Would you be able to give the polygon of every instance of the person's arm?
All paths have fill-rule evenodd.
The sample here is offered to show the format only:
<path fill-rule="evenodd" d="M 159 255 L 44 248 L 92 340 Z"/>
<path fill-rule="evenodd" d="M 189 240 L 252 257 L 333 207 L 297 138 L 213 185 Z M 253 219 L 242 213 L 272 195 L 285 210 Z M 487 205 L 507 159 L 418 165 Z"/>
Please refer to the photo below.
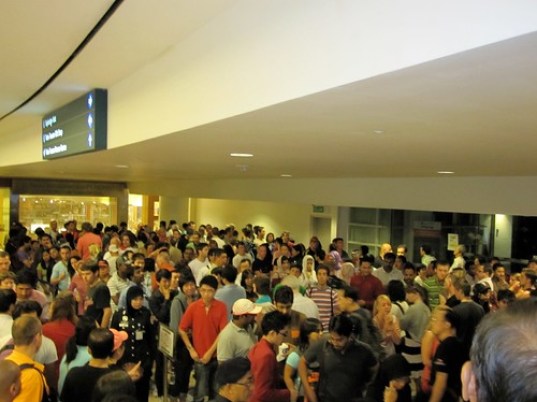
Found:
<path fill-rule="evenodd" d="M 181 303 L 180 301 L 177 297 L 172 300 L 170 311 L 170 319 L 169 326 L 171 330 L 175 333 L 176 337 L 180 336 L 179 333 L 179 324 L 181 320 L 183 313 Z"/>
<path fill-rule="evenodd" d="M 294 376 L 296 376 L 297 368 L 300 358 L 296 352 L 291 352 L 287 358 L 286 363 L 284 367 L 283 378 L 287 388 L 291 391 L 295 390 Z"/>
<path fill-rule="evenodd" d="M 202 358 L 200 359 L 201 363 L 205 365 L 206 364 L 210 362 L 217 349 L 218 340 L 219 336 L 217 336 L 217 337 L 211 346 L 206 352 Z"/>
<path fill-rule="evenodd" d="M 117 280 L 115 276 L 115 275 L 109 279 L 107 284 L 105 285 L 107 286 L 109 290 L 110 296 L 114 303 L 117 305 L 119 301 L 119 289 L 117 285 Z"/>
<path fill-rule="evenodd" d="M 60 275 L 60 268 L 55 265 L 52 272 L 50 281 L 51 285 L 56 286 L 65 278 L 65 273 L 61 273 Z"/>
<path fill-rule="evenodd" d="M 291 398 L 291 393 L 287 388 L 283 389 L 278 389 L 274 388 L 274 374 L 277 369 L 276 367 L 277 363 L 272 352 L 254 358 L 251 369 L 255 382 L 255 396 L 260 400 L 278 402 L 288 402 Z"/>
<path fill-rule="evenodd" d="M 432 365 L 433 351 L 432 353 L 435 336 L 431 330 L 426 330 L 422 338 L 421 343 L 421 355 L 424 366 L 431 367 Z"/>
<path fill-rule="evenodd" d="M 112 309 L 109 307 L 105 307 L 103 310 L 103 316 L 100 324 L 100 328 L 108 328 L 112 314 Z"/>
<path fill-rule="evenodd" d="M 299 361 L 298 368 L 298 374 L 301 380 L 304 390 L 305 397 L 307 398 L 308 402 L 317 402 L 317 397 L 313 388 L 308 381 L 308 371 L 307 366 L 306 359 L 302 356 Z"/>
<path fill-rule="evenodd" d="M 199 356 L 191 343 L 188 335 L 185 331 L 180 328 L 179 329 L 179 334 L 189 353 L 191 357 L 195 362 L 199 362 L 200 360 Z"/>
<path fill-rule="evenodd" d="M 192 328 L 192 308 L 187 308 L 180 322 L 179 327 L 179 334 L 192 359 L 196 362 L 200 362 L 200 358 L 197 352 L 194 348 L 186 331 L 191 330 Z"/>
<path fill-rule="evenodd" d="M 432 388 L 431 396 L 428 402 L 440 402 L 442 399 L 447 388 L 448 374 L 441 372 L 437 372 L 435 377 L 435 381 Z"/>
<path fill-rule="evenodd" d="M 393 343 L 397 345 L 401 344 L 401 329 L 399 323 L 399 322 L 396 316 L 392 315 L 393 322 L 392 327 L 392 331 L 391 338 Z"/>

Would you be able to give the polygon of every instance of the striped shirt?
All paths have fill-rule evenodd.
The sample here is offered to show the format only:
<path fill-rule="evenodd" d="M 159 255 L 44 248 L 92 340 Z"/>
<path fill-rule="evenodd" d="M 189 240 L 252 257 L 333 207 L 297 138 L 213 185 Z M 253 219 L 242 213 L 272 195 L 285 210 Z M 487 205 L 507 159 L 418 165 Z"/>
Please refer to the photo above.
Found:
<path fill-rule="evenodd" d="M 309 290 L 307 295 L 317 304 L 321 323 L 325 332 L 328 331 L 329 322 L 331 318 L 337 310 L 338 299 L 337 292 L 333 289 L 329 287 L 322 289 L 318 287 L 313 287 L 309 289 Z"/>

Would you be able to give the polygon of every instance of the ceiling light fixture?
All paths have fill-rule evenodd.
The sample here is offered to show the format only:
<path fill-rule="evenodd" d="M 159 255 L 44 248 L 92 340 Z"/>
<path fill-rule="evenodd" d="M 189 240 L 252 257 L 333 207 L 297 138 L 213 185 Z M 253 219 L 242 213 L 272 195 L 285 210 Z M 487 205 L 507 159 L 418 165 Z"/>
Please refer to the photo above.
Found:
<path fill-rule="evenodd" d="M 128 169 L 129 167 L 128 165 L 120 164 L 114 166 L 117 168 L 122 169 Z"/>
<path fill-rule="evenodd" d="M 289 178 L 293 176 L 290 174 L 281 174 L 280 177 L 285 178 Z"/>
<path fill-rule="evenodd" d="M 382 134 L 385 132 L 382 130 L 373 130 L 373 133 L 376 134 Z"/>
<path fill-rule="evenodd" d="M 253 154 L 249 153 L 230 153 L 230 156 L 233 157 L 249 158 L 254 156 Z"/>
<path fill-rule="evenodd" d="M 450 171 L 439 171 L 436 173 L 441 174 L 453 174 L 456 172 Z"/>

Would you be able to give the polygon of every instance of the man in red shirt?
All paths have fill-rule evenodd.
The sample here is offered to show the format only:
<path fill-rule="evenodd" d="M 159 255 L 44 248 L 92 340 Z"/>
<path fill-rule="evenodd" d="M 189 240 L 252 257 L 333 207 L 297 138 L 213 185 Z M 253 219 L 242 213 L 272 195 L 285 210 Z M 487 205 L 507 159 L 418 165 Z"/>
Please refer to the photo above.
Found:
<path fill-rule="evenodd" d="M 351 278 L 350 285 L 358 291 L 359 298 L 360 298 L 358 302 L 361 307 L 366 307 L 371 311 L 376 298 L 380 295 L 385 293 L 384 287 L 382 283 L 379 279 L 372 275 L 372 260 L 364 256 L 360 261 L 360 272 Z"/>
<path fill-rule="evenodd" d="M 102 240 L 100 236 L 93 233 L 93 228 L 90 222 L 84 222 L 82 225 L 82 231 L 77 241 L 76 248 L 83 261 L 85 261 L 91 258 L 90 249 L 90 245 L 94 244 L 99 247 L 100 251 L 102 248 Z"/>
<path fill-rule="evenodd" d="M 273 311 L 265 315 L 261 323 L 261 328 L 263 336 L 259 342 L 253 346 L 248 356 L 251 363 L 251 370 L 254 377 L 254 388 L 249 402 L 295 402 L 298 395 L 296 390 L 289 391 L 287 388 L 278 388 L 279 384 L 283 383 L 280 377 L 276 355 L 276 351 L 288 335 L 290 317 L 277 311 Z"/>
<path fill-rule="evenodd" d="M 217 366 L 216 352 L 218 335 L 228 323 L 228 314 L 226 306 L 223 302 L 214 299 L 218 283 L 217 279 L 213 275 L 203 277 L 200 283 L 199 291 L 201 299 L 190 304 L 182 317 L 179 327 L 179 333 L 193 360 L 196 377 L 196 383 L 195 402 L 202 401 L 206 395 L 211 401 L 215 396 L 215 388 L 214 379 Z M 191 339 L 188 337 L 191 332 Z"/>

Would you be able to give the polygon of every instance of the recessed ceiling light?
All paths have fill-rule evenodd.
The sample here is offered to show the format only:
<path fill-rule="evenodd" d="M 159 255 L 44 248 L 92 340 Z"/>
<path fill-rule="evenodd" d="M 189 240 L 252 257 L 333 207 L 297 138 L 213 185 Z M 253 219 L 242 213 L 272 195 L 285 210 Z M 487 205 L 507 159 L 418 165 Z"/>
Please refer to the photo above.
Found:
<path fill-rule="evenodd" d="M 436 173 L 441 174 L 453 174 L 456 172 L 450 171 L 439 171 Z"/>
<path fill-rule="evenodd" d="M 375 134 L 382 134 L 385 132 L 382 130 L 377 130 L 379 129 L 375 130 L 372 132 Z"/>
<path fill-rule="evenodd" d="M 119 165 L 115 165 L 115 167 L 121 169 L 126 169 L 130 167 L 127 165 L 121 164 L 117 164 Z"/>
<path fill-rule="evenodd" d="M 253 154 L 249 153 L 230 153 L 230 156 L 233 157 L 249 158 L 254 156 Z"/>
<path fill-rule="evenodd" d="M 287 178 L 289 178 L 293 176 L 290 174 L 281 174 L 280 177 Z"/>

